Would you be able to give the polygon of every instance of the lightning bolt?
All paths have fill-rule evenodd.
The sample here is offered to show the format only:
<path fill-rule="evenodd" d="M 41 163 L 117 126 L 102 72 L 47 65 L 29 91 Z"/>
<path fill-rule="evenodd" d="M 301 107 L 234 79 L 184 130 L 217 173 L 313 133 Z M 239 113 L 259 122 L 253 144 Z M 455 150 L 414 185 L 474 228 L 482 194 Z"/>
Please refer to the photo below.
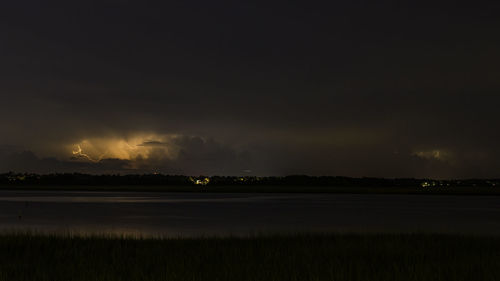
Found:
<path fill-rule="evenodd" d="M 97 160 L 97 161 L 93 159 L 88 155 L 84 153 L 83 153 L 82 149 L 80 145 L 77 145 L 77 150 L 72 151 L 73 155 L 77 156 L 78 157 L 82 157 L 88 159 L 88 160 L 93 162 L 97 162 L 100 160 Z"/>

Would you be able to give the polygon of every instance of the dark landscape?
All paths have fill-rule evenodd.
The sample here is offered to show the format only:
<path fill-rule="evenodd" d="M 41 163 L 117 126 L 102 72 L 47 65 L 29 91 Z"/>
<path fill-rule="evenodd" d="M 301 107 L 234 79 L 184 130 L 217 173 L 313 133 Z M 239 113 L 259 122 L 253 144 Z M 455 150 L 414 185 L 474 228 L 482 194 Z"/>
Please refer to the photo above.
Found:
<path fill-rule="evenodd" d="M 458 194 L 396 194 L 392 192 L 330 193 L 306 193 L 303 185 L 298 193 L 288 192 L 293 186 L 277 186 L 287 188 L 278 193 L 259 193 L 258 185 L 251 193 L 208 192 L 199 187 L 188 192 L 145 192 L 148 186 L 136 186 L 130 191 L 121 190 L 121 186 L 112 186 L 112 190 L 105 191 L 108 186 L 88 186 L 71 185 L 51 190 L 38 189 L 31 186 L 17 186 L 13 189 L 0 191 L 0 280 L 317 280 L 497 280 L 500 276 L 500 197 Z M 245 186 L 224 186 L 230 189 L 237 189 Z M 176 188 L 190 188 L 188 184 Z M 89 187 L 97 190 L 85 191 Z M 274 188 L 265 185 L 260 188 Z"/>
<path fill-rule="evenodd" d="M 44 174 L 10 173 L 0 174 L 0 189 L 9 190 L 55 190 L 120 191 L 146 191 L 169 192 L 219 192 L 232 193 L 236 192 L 279 193 L 373 193 L 400 194 L 444 194 L 467 195 L 500 195 L 500 179 L 463 179 L 457 180 L 402 178 L 360 178 L 333 176 L 315 176 L 295 175 L 279 177 L 219 176 L 191 176 L 152 174 L 106 175 L 95 175 L 76 173 Z"/>
<path fill-rule="evenodd" d="M 465 281 L 500 280 L 500 85 L 500 1 L 420 0 L 253 1 L 197 0 L 140 1 L 134 0 L 67 1 L 45 0 L 4 1 L 0 1 L 0 256 L 0 281 L 116 280 L 215 281 L 313 281 L 372 280 Z"/>
<path fill-rule="evenodd" d="M 42 236 L 33 234 L 0 235 L 0 280 L 211 280 L 381 280 L 441 280 L 445 281 L 496 280 L 500 279 L 500 238 L 496 236 L 431 235 L 427 234 L 339 234 L 253 236 L 244 238 L 231 237 L 227 238 L 206 237 L 200 238 L 148 239 L 105 236 L 80 237 L 68 236 Z"/>

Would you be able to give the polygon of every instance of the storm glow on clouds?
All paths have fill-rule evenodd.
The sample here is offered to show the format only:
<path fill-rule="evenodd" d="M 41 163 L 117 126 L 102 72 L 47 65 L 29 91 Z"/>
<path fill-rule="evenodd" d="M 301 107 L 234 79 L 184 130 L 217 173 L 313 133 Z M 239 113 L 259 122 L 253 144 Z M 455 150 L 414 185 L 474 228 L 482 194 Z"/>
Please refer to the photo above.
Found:
<path fill-rule="evenodd" d="M 500 177 L 499 121 L 500 87 L 500 40 L 494 36 L 499 27 L 498 4 L 478 5 L 439 2 L 406 4 L 388 1 L 335 1 L 331 3 L 275 3 L 200 1 L 172 1 L 145 4 L 139 1 L 110 1 L 66 3 L 4 1 L 0 6 L 0 31 L 5 35 L 0 48 L 0 171 L 36 172 L 141 173 L 157 172 L 183 174 L 256 175 L 276 175 L 297 174 L 393 177 Z"/>

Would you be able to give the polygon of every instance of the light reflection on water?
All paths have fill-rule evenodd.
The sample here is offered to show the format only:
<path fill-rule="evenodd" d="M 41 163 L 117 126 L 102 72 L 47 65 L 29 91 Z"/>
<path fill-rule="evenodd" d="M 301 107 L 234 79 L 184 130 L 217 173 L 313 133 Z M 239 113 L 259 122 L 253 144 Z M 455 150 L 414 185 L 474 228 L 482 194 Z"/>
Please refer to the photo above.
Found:
<path fill-rule="evenodd" d="M 113 234 L 117 235 L 150 236 L 246 235 L 254 233 L 331 232 L 432 232 L 490 234 L 500 234 L 500 196 L 460 196 L 325 194 L 237 194 L 201 193 L 110 192 L 19 191 L 0 191 L 0 231 L 34 231 L 46 233 Z"/>
<path fill-rule="evenodd" d="M 237 198 L 182 198 L 172 199 L 153 197 L 121 197 L 117 196 L 109 197 L 96 197 L 74 196 L 8 196 L 4 197 L 0 197 L 0 201 L 21 202 L 41 202 L 64 203 L 142 203 L 176 203 L 209 202 L 225 203 L 240 202 L 256 202 L 264 200 L 281 199 L 287 198 L 280 196 L 276 197 L 262 196 L 257 197 Z"/>

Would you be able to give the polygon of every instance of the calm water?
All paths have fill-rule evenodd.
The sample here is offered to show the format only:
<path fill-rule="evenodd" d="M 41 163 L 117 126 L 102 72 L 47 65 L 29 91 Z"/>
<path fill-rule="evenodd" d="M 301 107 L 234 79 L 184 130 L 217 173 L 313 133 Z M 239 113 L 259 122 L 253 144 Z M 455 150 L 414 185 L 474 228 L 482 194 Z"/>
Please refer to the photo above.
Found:
<path fill-rule="evenodd" d="M 152 193 L 148 192 L 76 192 L 54 191 L 0 191 L 0 231 L 27 230 L 46 232 L 108 233 L 177 236 L 226 234 L 243 235 L 267 232 L 326 232 L 330 231 L 343 232 L 414 232 L 432 232 L 494 234 L 500 234 L 500 196 L 436 196 L 414 195 L 293 194 Z"/>

